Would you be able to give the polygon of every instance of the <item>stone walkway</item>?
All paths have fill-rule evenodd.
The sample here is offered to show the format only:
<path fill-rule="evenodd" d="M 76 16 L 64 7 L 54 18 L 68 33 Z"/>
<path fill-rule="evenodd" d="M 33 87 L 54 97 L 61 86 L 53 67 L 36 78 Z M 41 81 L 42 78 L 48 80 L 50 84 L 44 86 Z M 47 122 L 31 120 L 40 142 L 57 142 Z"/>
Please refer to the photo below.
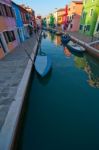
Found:
<path fill-rule="evenodd" d="M 34 46 L 37 41 L 37 37 L 33 36 L 33 37 L 29 39 L 17 47 L 13 52 L 6 55 L 4 59 L 0 60 L 0 130 L 1 130 L 5 121 L 7 114 L 16 94 L 18 86 L 21 80 L 23 75 L 28 62 L 29 58 L 24 50 L 24 47 L 28 52 L 30 55 L 33 51 Z"/>
<path fill-rule="evenodd" d="M 90 37 L 78 32 L 68 32 L 69 34 L 84 42 L 88 43 L 92 42 L 92 37 Z"/>

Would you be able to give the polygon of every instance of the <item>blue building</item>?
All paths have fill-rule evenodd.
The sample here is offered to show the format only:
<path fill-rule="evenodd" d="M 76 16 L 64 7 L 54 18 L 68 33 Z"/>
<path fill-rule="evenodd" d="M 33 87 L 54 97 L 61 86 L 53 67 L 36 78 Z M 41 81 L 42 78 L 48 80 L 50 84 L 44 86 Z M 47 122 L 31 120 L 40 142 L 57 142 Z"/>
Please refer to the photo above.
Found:
<path fill-rule="evenodd" d="M 25 40 L 24 33 L 24 25 L 22 20 L 21 13 L 19 7 L 16 3 L 12 2 L 12 7 L 14 11 L 16 22 L 17 30 L 19 37 L 19 41 L 22 42 Z"/>

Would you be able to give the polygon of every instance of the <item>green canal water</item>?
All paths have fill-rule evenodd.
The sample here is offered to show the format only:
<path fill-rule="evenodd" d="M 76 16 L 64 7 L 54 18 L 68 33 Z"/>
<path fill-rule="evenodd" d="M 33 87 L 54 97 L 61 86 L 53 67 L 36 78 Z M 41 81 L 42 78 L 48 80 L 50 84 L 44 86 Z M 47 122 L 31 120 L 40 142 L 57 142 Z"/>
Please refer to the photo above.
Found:
<path fill-rule="evenodd" d="M 50 55 L 52 59 L 52 69 L 48 75 L 43 79 L 38 76 L 35 71 L 32 77 L 30 92 L 27 101 L 28 102 L 27 107 L 24 124 L 22 130 L 20 137 L 20 141 L 19 148 L 21 150 L 99 150 L 99 62 L 87 54 L 81 55 L 74 54 L 70 52 L 67 48 L 60 45 L 60 38 L 49 34 L 46 39 L 42 39 L 41 48 L 42 46 L 42 51 Z"/>

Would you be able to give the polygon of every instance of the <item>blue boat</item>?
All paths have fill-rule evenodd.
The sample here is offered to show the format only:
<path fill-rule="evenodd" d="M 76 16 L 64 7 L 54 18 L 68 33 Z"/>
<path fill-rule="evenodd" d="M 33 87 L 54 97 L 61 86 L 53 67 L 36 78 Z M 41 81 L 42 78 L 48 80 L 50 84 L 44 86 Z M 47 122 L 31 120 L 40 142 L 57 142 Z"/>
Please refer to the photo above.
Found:
<path fill-rule="evenodd" d="M 63 35 L 62 34 L 61 39 L 63 45 L 68 43 L 71 39 L 69 35 Z"/>
<path fill-rule="evenodd" d="M 39 55 L 36 56 L 35 64 L 35 68 L 37 72 L 41 77 L 45 77 L 47 75 L 51 68 L 52 64 L 51 59 L 49 55 L 43 55 L 45 56 Z"/>
<path fill-rule="evenodd" d="M 73 43 L 72 41 L 69 41 L 68 45 L 67 43 L 67 46 L 71 51 L 79 53 L 85 52 L 85 48 L 76 43 Z"/>

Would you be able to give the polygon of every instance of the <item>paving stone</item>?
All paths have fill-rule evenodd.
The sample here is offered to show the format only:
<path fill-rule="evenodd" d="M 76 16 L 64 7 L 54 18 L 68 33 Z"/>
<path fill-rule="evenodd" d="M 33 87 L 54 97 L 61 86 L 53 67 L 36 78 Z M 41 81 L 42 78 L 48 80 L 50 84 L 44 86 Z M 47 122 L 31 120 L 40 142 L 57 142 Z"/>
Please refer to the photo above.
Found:
<path fill-rule="evenodd" d="M 21 80 L 23 75 L 28 62 L 29 58 L 24 50 L 24 47 L 28 52 L 30 55 L 33 51 L 33 47 L 35 46 L 36 41 L 35 34 L 34 36 L 23 43 L 21 44 L 10 53 L 7 55 L 1 60 L 0 61 L 0 131 L 5 121 L 7 114 L 16 94 L 18 86 Z"/>

